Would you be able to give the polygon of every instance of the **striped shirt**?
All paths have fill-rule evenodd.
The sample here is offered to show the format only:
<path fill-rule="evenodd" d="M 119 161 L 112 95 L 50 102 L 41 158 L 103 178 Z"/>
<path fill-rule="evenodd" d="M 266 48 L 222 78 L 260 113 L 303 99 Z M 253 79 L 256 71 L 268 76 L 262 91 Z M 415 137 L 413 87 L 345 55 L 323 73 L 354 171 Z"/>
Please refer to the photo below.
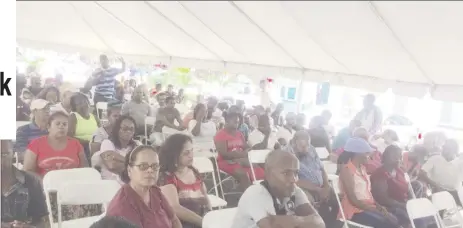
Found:
<path fill-rule="evenodd" d="M 16 141 L 14 147 L 14 152 L 20 152 L 20 153 L 24 152 L 31 141 L 35 139 L 48 134 L 48 132 L 49 131 L 40 129 L 36 124 L 32 122 L 32 123 L 19 127 L 16 132 Z"/>
<path fill-rule="evenodd" d="M 300 163 L 300 167 L 298 175 L 299 179 L 308 181 L 315 185 L 320 187 L 324 184 L 323 177 L 323 165 L 315 150 L 314 146 L 310 146 L 309 151 L 303 154 L 299 154 L 295 152 L 292 146 L 288 146 L 288 151 L 296 155 Z"/>
<path fill-rule="evenodd" d="M 98 94 L 103 96 L 108 99 L 113 99 L 115 96 L 115 84 L 116 76 L 121 73 L 122 73 L 122 69 L 113 68 L 109 68 L 101 71 L 99 78 L 96 83 L 95 86 L 95 94 Z"/>

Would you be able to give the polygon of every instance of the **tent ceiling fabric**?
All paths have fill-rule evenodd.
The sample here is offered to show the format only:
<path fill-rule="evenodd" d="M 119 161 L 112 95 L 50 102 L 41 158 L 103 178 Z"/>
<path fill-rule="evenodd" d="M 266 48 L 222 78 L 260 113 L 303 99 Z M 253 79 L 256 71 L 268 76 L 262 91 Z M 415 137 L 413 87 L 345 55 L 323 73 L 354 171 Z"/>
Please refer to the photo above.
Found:
<path fill-rule="evenodd" d="M 174 66 L 190 67 L 246 74 L 259 78 L 283 75 L 290 78 L 317 81 L 324 81 L 381 92 L 391 88 L 396 93 L 406 96 L 423 97 L 430 87 L 431 94 L 438 99 L 463 100 L 463 68 L 461 63 L 463 54 L 463 2 L 429 2 L 389 1 L 375 2 L 359 1 L 355 2 L 277 1 L 260 2 L 254 1 L 187 1 L 183 2 L 171 1 L 107 1 L 95 2 L 91 1 L 75 2 L 57 1 L 43 2 L 17 2 L 17 41 L 22 46 L 49 48 L 59 51 L 75 51 L 95 55 L 105 53 L 123 56 L 134 61 L 147 62 L 161 62 Z"/>

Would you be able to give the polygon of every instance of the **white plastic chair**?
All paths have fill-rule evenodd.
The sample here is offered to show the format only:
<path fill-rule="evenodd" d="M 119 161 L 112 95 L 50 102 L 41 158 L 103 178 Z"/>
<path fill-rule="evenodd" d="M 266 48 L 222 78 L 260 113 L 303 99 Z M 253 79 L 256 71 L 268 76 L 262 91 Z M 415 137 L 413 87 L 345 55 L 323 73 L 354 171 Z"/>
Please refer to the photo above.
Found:
<path fill-rule="evenodd" d="M 148 126 L 154 126 L 156 119 L 157 118 L 150 116 L 146 116 L 148 117 L 145 117 L 144 123 L 144 127 L 145 139 L 148 139 L 149 135 L 148 137 Z"/>
<path fill-rule="evenodd" d="M 79 205 L 102 204 L 106 212 L 107 206 L 119 190 L 121 186 L 116 180 L 93 180 L 91 181 L 68 181 L 60 185 L 57 192 L 58 216 L 58 224 L 54 223 L 54 227 L 63 228 L 77 228 L 90 227 L 95 222 L 99 220 L 105 214 L 76 219 L 63 222 L 61 213 L 62 205 Z M 95 190 L 97 191 L 91 191 L 91 189 Z"/>
<path fill-rule="evenodd" d="M 412 187 L 411 182 L 410 175 L 409 177 L 408 173 L 404 173 L 404 177 L 406 181 L 408 186 L 409 192 L 414 200 L 415 198 L 416 200 L 416 196 Z"/>
<path fill-rule="evenodd" d="M 329 174 L 336 174 L 337 168 L 337 164 L 330 161 L 322 161 L 322 163 L 324 167 L 326 173 Z"/>
<path fill-rule="evenodd" d="M 438 211 L 445 210 L 452 212 L 458 212 L 454 214 L 456 214 L 456 218 L 458 219 L 457 224 L 448 225 L 444 225 L 442 226 L 449 227 L 462 227 L 463 225 L 463 217 L 459 210 L 454 198 L 453 197 L 450 193 L 446 191 L 441 191 L 443 192 L 439 192 L 432 194 L 432 202 Z M 442 224 L 444 224 L 443 222 L 442 220 Z"/>
<path fill-rule="evenodd" d="M 203 219 L 202 226 L 202 228 L 231 228 L 236 214 L 237 208 L 226 208 L 228 209 L 223 209 L 211 211 L 206 214 Z"/>
<path fill-rule="evenodd" d="M 426 198 L 419 198 L 415 199 L 412 199 L 408 201 L 407 200 L 406 206 L 407 212 L 409 217 L 411 221 L 422 218 L 433 217 L 436 223 L 438 228 L 442 228 L 442 226 L 440 222 L 441 220 L 437 209 L 433 204 L 431 201 Z M 412 227 L 415 228 L 415 225 L 413 221 L 412 223 Z"/>
<path fill-rule="evenodd" d="M 248 152 L 248 159 L 251 166 L 251 171 L 254 182 L 252 183 L 258 183 L 261 181 L 256 180 L 255 171 L 254 173 L 254 168 L 253 164 L 264 164 L 267 157 L 271 150 L 265 149 L 267 150 L 252 150 Z"/>
<path fill-rule="evenodd" d="M 193 166 L 197 169 L 199 173 L 204 174 L 208 173 L 212 174 L 212 178 L 214 185 L 215 195 L 208 194 L 208 197 L 211 203 L 212 208 L 213 207 L 219 207 L 219 208 L 227 206 L 227 201 L 226 201 L 222 198 L 219 197 L 219 193 L 217 187 L 217 183 L 215 177 L 215 171 L 212 162 L 208 159 L 210 158 L 202 157 L 195 157 L 193 160 Z M 218 183 L 223 190 L 221 182 Z"/>
<path fill-rule="evenodd" d="M 43 186 L 45 194 L 47 207 L 48 211 L 51 212 L 51 208 L 50 195 L 51 192 L 57 192 L 61 185 L 69 181 L 92 181 L 101 180 L 101 176 L 99 172 L 92 168 L 76 168 L 74 169 L 56 170 L 50 171 L 44 176 L 43 181 Z M 52 213 L 49 213 L 49 218 L 50 224 L 54 224 Z M 85 190 L 89 192 L 89 189 Z"/>
<path fill-rule="evenodd" d="M 341 220 L 344 224 L 343 228 L 355 227 L 362 228 L 374 228 L 360 224 L 347 220 L 344 213 L 339 196 L 340 192 L 339 183 L 339 177 L 336 175 L 329 174 L 331 175 L 329 175 L 328 176 L 328 180 L 329 178 L 332 187 L 335 193 L 335 195 L 337 202 L 339 206 L 339 209 L 341 213 L 342 218 Z"/>
<path fill-rule="evenodd" d="M 107 113 L 108 103 L 106 102 L 97 102 L 96 105 L 97 117 L 101 120 L 107 120 L 107 117 L 105 116 L 104 115 L 105 114 Z M 103 111 L 103 115 L 102 114 L 101 119 L 100 116 L 99 110 L 102 110 Z"/>
<path fill-rule="evenodd" d="M 325 160 L 328 159 L 330 154 L 329 153 L 327 149 L 325 148 L 327 147 L 316 147 L 315 149 L 317 154 L 321 160 Z"/>

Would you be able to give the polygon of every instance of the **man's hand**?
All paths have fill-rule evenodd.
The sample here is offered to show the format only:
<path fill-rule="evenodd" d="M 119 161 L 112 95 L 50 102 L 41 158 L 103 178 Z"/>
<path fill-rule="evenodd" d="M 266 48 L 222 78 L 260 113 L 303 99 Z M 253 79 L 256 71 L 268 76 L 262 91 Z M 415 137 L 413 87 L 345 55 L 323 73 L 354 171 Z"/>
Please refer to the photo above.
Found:
<path fill-rule="evenodd" d="M 329 200 L 331 193 L 330 195 L 331 191 L 331 190 L 329 186 L 325 187 L 323 187 L 319 193 L 320 195 L 319 194 L 321 201 L 325 202 Z"/>
<path fill-rule="evenodd" d="M 280 216 L 276 215 L 268 215 L 268 216 L 270 219 L 273 228 L 296 228 L 301 224 L 303 223 L 303 219 L 298 216 L 292 216 L 284 215 Z"/>

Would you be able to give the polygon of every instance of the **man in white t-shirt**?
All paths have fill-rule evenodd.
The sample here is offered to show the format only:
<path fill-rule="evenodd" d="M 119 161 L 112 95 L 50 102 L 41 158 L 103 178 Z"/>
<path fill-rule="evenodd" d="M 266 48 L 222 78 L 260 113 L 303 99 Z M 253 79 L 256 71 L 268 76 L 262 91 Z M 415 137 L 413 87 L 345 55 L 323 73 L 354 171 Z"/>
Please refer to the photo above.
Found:
<path fill-rule="evenodd" d="M 431 154 L 427 161 L 422 167 L 422 174 L 421 174 L 428 184 L 430 184 L 434 191 L 432 192 L 436 192 L 445 190 L 457 195 L 456 190 L 460 187 L 463 180 L 462 176 L 463 168 L 463 157 L 457 157 L 459 150 L 458 143 L 454 140 L 451 139 L 446 141 L 443 147 L 441 154 Z M 459 202 L 458 197 L 456 197 L 456 201 Z"/>
<path fill-rule="evenodd" d="M 276 227 L 295 228 L 300 227 L 325 228 L 324 222 L 310 203 L 306 195 L 296 184 L 299 167 L 298 159 L 292 154 L 284 151 L 277 150 L 270 153 L 266 159 L 265 168 L 266 176 L 264 181 L 259 184 L 255 184 L 251 186 L 244 192 L 239 201 L 235 217 L 231 228 L 267 228 Z"/>
<path fill-rule="evenodd" d="M 380 108 L 375 105 L 375 96 L 372 94 L 368 94 L 364 97 L 363 104 L 364 108 L 360 111 L 359 111 L 353 119 L 358 120 L 362 123 L 362 127 L 365 127 L 369 132 L 369 133 L 373 135 L 381 131 L 383 118 Z"/>
<path fill-rule="evenodd" d="M 276 129 L 272 128 L 271 123 L 271 118 L 269 115 L 265 114 L 258 117 L 258 127 L 252 131 L 248 137 L 248 144 L 254 149 L 261 150 L 265 149 L 269 149 L 273 150 L 277 144 L 277 140 Z"/>

